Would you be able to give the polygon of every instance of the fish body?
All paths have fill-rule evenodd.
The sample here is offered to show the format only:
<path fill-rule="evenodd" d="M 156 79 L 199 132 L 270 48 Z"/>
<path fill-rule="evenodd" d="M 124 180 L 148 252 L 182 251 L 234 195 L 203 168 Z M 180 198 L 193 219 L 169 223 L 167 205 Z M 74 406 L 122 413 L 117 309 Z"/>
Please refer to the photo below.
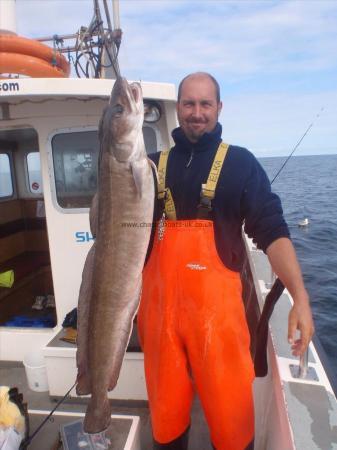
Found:
<path fill-rule="evenodd" d="M 110 423 L 111 411 L 107 393 L 116 386 L 122 363 L 132 329 L 133 321 L 139 305 L 141 289 L 142 272 L 150 237 L 155 193 L 151 165 L 147 157 L 143 140 L 142 127 L 144 114 L 142 94 L 140 84 L 134 83 L 129 85 L 125 79 L 118 78 L 115 83 L 108 106 L 102 116 L 99 129 L 100 145 L 98 187 L 90 212 L 90 222 L 95 241 L 87 257 L 83 272 L 79 297 L 78 316 L 78 346 L 77 357 L 78 373 L 77 394 L 82 395 L 92 393 L 84 421 L 84 430 L 89 433 L 97 433 L 106 429 Z"/>

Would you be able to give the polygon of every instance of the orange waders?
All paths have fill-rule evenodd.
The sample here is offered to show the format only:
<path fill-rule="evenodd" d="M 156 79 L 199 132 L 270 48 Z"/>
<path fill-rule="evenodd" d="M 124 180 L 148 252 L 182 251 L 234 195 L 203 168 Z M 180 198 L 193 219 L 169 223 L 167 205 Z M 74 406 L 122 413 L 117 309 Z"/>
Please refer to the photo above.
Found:
<path fill-rule="evenodd" d="M 243 450 L 254 437 L 254 419 L 252 394 L 253 368 L 249 348 L 250 340 L 241 293 L 241 283 L 239 274 L 228 269 L 224 266 L 216 250 L 212 220 L 192 220 L 169 220 L 158 226 L 151 254 L 143 273 L 143 292 L 138 317 L 138 327 L 140 340 L 144 353 L 145 370 L 154 439 L 163 444 L 174 440 L 186 430 L 190 423 L 190 413 L 194 392 L 198 393 L 210 429 L 211 439 L 217 450 Z"/>

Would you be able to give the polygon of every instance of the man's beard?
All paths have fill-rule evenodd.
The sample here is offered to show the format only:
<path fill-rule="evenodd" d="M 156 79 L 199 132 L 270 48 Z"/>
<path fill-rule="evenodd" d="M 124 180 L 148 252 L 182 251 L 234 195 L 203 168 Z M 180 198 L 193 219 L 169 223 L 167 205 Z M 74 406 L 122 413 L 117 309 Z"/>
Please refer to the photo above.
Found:
<path fill-rule="evenodd" d="M 204 127 L 201 129 L 195 129 L 192 127 L 188 127 L 188 130 L 189 138 L 194 141 L 198 141 L 205 133 L 205 129 Z M 202 122 L 190 122 L 189 125 L 191 125 L 195 123 L 201 123 L 202 125 L 206 125 Z"/>
<path fill-rule="evenodd" d="M 193 138 L 193 140 L 197 140 L 196 141 L 200 139 L 205 132 L 206 131 L 196 131 L 192 130 L 190 134 L 191 138 Z"/>

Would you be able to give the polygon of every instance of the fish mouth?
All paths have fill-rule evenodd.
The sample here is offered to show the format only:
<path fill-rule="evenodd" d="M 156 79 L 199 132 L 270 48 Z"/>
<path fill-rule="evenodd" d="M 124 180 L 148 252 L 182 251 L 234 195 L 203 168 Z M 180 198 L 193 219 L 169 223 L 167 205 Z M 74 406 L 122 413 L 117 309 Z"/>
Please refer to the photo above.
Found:
<path fill-rule="evenodd" d="M 133 83 L 130 85 L 131 93 L 135 102 L 138 103 L 140 96 L 140 88 L 139 84 Z"/>
<path fill-rule="evenodd" d="M 115 82 L 111 95 L 110 100 L 110 108 L 112 108 L 112 112 L 113 116 L 117 118 L 123 116 L 124 112 L 133 113 L 139 113 L 142 103 L 142 93 L 140 84 L 136 82 L 129 84 L 125 78 L 118 77 Z"/>
<path fill-rule="evenodd" d="M 125 78 L 119 77 L 116 80 L 115 84 L 116 88 L 119 93 L 124 93 L 128 92 L 132 100 L 137 104 L 139 103 L 140 97 L 141 88 L 139 83 L 134 82 L 130 84 L 129 84 Z"/>

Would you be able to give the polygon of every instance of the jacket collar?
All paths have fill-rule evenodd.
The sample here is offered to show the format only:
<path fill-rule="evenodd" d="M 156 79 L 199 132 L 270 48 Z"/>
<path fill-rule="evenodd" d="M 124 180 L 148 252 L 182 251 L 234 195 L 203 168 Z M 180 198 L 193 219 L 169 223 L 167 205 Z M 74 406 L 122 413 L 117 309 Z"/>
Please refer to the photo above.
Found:
<path fill-rule="evenodd" d="M 192 143 L 186 136 L 180 126 L 172 131 L 172 136 L 176 145 L 175 148 L 178 150 L 186 152 L 191 150 L 199 152 L 200 151 L 206 151 L 215 148 L 221 143 L 222 125 L 218 122 L 213 130 L 214 131 L 204 133 L 196 143 Z"/>

